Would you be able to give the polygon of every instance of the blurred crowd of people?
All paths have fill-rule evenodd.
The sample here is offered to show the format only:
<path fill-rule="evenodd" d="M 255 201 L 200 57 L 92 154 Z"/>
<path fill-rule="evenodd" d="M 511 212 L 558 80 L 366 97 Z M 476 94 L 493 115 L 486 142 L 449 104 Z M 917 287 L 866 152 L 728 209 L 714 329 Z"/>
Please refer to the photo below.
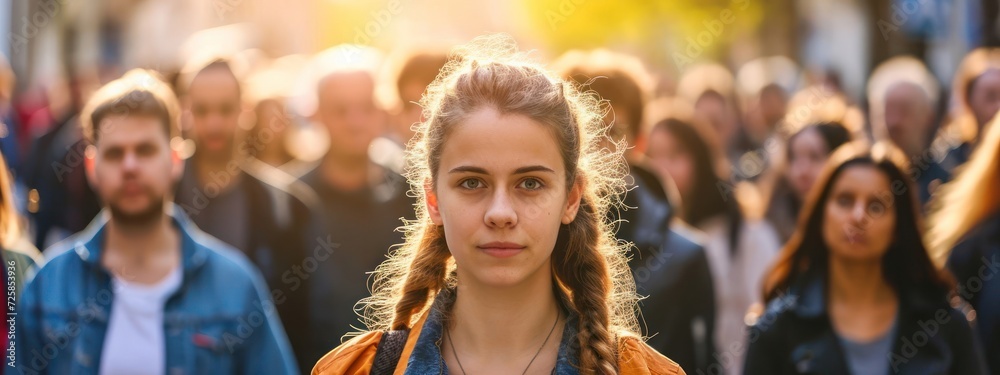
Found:
<path fill-rule="evenodd" d="M 1000 235 L 1000 126 L 990 124 L 1000 108 L 1000 49 L 979 48 L 966 55 L 949 90 L 915 57 L 895 57 L 881 64 L 868 79 L 866 102 L 855 102 L 842 92 L 835 76 L 811 73 L 784 56 L 758 58 L 734 70 L 715 62 L 691 66 L 671 85 L 637 57 L 604 49 L 566 52 L 548 64 L 554 71 L 604 100 L 609 147 L 627 147 L 629 189 L 615 217 L 618 239 L 634 244 L 630 264 L 642 300 L 640 315 L 650 345 L 693 374 L 896 373 L 901 368 L 937 369 L 952 374 L 1000 373 Z M 365 46 L 341 45 L 311 56 L 263 57 L 253 52 L 196 55 L 180 70 L 131 77 L 134 82 L 163 79 L 178 108 L 155 116 L 176 116 L 181 132 L 169 138 L 170 151 L 184 165 L 165 193 L 175 204 L 172 218 L 192 232 L 209 236 L 247 257 L 250 271 L 217 270 L 198 281 L 177 281 L 168 291 L 206 283 L 204 296 L 189 303 L 249 303 L 223 296 L 246 280 L 262 280 L 257 303 L 273 301 L 272 344 L 244 353 L 245 364 L 217 364 L 221 351 L 191 354 L 185 361 L 250 372 L 279 369 L 306 372 L 345 336 L 366 326 L 354 306 L 370 294 L 370 274 L 403 239 L 397 229 L 415 214 L 403 154 L 423 113 L 417 102 L 449 58 L 446 49 L 399 48 L 387 54 Z M 98 319 L 115 341 L 106 341 L 102 351 L 73 350 L 67 359 L 43 351 L 54 327 L 46 322 L 53 306 L 83 303 L 69 291 L 88 293 L 89 276 L 69 269 L 59 257 L 86 256 L 92 239 L 127 194 L 96 187 L 88 165 L 98 156 L 93 141 L 114 131 L 94 122 L 93 91 L 73 83 L 65 106 L 36 90 L 14 97 L 14 76 L 6 65 L 0 72 L 0 143 L 5 173 L 0 174 L 0 225 L 4 264 L 17 263 L 18 276 L 9 280 L 32 311 L 21 311 L 21 336 L 37 333 L 17 361 L 42 373 L 99 366 L 110 357 L 123 364 L 134 347 L 107 316 Z M 192 342 L 170 341 L 166 344 L 227 347 L 228 339 L 213 336 L 211 317 L 191 324 Z M 186 305 L 165 298 L 167 308 L 162 319 L 184 320 Z M 60 267 L 39 279 L 28 281 L 44 267 Z M 66 339 L 81 347 L 84 334 Z M 128 108 L 142 114 L 143 100 Z M 118 315 L 130 313 L 127 307 L 113 307 Z M 161 358 L 166 367 L 185 365 Z"/>

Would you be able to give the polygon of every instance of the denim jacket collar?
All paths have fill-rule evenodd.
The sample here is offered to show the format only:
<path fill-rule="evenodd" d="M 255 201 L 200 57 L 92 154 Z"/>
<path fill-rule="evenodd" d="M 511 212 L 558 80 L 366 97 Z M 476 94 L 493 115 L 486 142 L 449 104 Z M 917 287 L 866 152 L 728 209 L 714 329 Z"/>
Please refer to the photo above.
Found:
<path fill-rule="evenodd" d="M 178 231 L 180 238 L 182 265 L 185 279 L 187 279 L 205 263 L 208 255 L 205 248 L 196 244 L 208 237 L 194 226 L 189 219 L 179 207 L 172 203 L 165 211 Z M 97 217 L 77 238 L 73 246 L 75 253 L 88 265 L 96 270 L 104 270 L 101 266 L 101 255 L 105 239 L 105 231 L 110 218 L 110 212 L 106 209 L 101 211 Z"/>
<path fill-rule="evenodd" d="M 448 369 L 441 354 L 441 346 L 444 332 L 443 321 L 446 306 L 450 305 L 453 293 L 444 292 L 437 295 L 431 307 L 427 312 L 428 315 L 421 330 L 419 337 L 408 360 L 404 375 L 448 374 Z M 557 375 L 575 375 L 580 374 L 576 366 L 577 341 L 576 317 L 570 314 L 566 321 L 559 347 L 556 365 L 551 374 Z"/>

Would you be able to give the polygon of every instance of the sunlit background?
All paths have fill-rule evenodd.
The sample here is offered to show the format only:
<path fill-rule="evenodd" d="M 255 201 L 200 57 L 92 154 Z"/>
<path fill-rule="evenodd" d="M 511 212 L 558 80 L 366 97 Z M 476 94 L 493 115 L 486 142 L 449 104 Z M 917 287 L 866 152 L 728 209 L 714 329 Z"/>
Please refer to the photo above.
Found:
<path fill-rule="evenodd" d="M 0 17 L 0 29 L 11 30 L 0 43 L 0 50 L 11 59 L 20 92 L 31 87 L 57 85 L 65 74 L 61 61 L 73 64 L 80 71 L 98 73 L 105 79 L 133 66 L 151 67 L 166 71 L 178 69 L 185 56 L 185 43 L 200 31 L 228 25 L 237 39 L 227 39 L 225 47 L 235 49 L 256 48 L 268 57 L 314 52 L 344 42 L 373 45 L 385 50 L 416 44 L 450 45 L 490 31 L 513 34 L 525 48 L 537 48 L 544 56 L 555 56 L 570 48 L 608 47 L 641 56 L 668 82 L 690 62 L 713 59 L 733 67 L 759 56 L 785 55 L 814 71 L 834 71 L 841 77 L 846 93 L 860 97 L 865 77 L 878 62 L 901 53 L 922 55 L 942 81 L 947 82 L 964 52 L 977 45 L 988 43 L 997 22 L 988 8 L 997 6 L 994 1 L 966 0 L 767 0 L 684 0 L 656 1 L 540 0 L 491 1 L 445 0 L 348 1 L 344 0 L 122 0 L 96 1 L 58 0 L 4 0 L 10 13 Z"/>

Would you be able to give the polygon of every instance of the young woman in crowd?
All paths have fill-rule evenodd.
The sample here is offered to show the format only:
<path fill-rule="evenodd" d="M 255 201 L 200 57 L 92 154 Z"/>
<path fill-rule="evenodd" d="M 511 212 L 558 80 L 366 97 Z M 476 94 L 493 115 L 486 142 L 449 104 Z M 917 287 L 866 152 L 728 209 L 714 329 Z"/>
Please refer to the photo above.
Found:
<path fill-rule="evenodd" d="M 748 336 L 748 352 L 744 370 L 746 375 L 815 374 L 984 374 L 983 357 L 965 314 L 951 307 L 949 297 L 955 282 L 931 261 L 921 237 L 920 211 L 913 183 L 908 175 L 907 159 L 901 151 L 886 143 L 871 145 L 854 143 L 843 146 L 832 154 L 809 197 L 796 231 L 767 277 L 764 286 L 764 298 L 768 304 L 764 315 L 758 318 Z"/>
<path fill-rule="evenodd" d="M 622 245 L 615 241 L 605 214 L 624 187 L 624 162 L 621 152 L 600 147 L 605 128 L 596 98 L 580 94 L 576 88 L 527 60 L 508 37 L 483 37 L 457 50 L 422 100 L 426 120 L 420 124 L 408 151 L 408 178 L 417 197 L 417 220 L 405 227 L 407 241 L 377 270 L 374 296 L 365 304 L 370 330 L 332 350 L 313 368 L 313 374 L 513 374 L 681 374 L 679 366 L 648 347 L 636 334 L 636 296 Z"/>

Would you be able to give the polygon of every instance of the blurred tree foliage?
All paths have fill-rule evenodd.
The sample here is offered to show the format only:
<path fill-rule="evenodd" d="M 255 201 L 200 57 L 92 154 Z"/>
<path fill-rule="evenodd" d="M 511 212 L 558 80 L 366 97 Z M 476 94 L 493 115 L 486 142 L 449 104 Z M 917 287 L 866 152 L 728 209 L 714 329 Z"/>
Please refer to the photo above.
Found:
<path fill-rule="evenodd" d="M 688 59 L 695 61 L 706 59 L 724 60 L 732 43 L 744 39 L 738 37 L 755 32 L 763 16 L 763 4 L 758 1 L 746 0 L 625 0 L 618 1 L 588 0 L 521 0 L 535 34 L 546 42 L 554 53 L 576 48 L 593 48 L 607 46 L 623 49 L 643 55 L 653 63 L 663 66 L 678 66 L 677 61 Z"/>

